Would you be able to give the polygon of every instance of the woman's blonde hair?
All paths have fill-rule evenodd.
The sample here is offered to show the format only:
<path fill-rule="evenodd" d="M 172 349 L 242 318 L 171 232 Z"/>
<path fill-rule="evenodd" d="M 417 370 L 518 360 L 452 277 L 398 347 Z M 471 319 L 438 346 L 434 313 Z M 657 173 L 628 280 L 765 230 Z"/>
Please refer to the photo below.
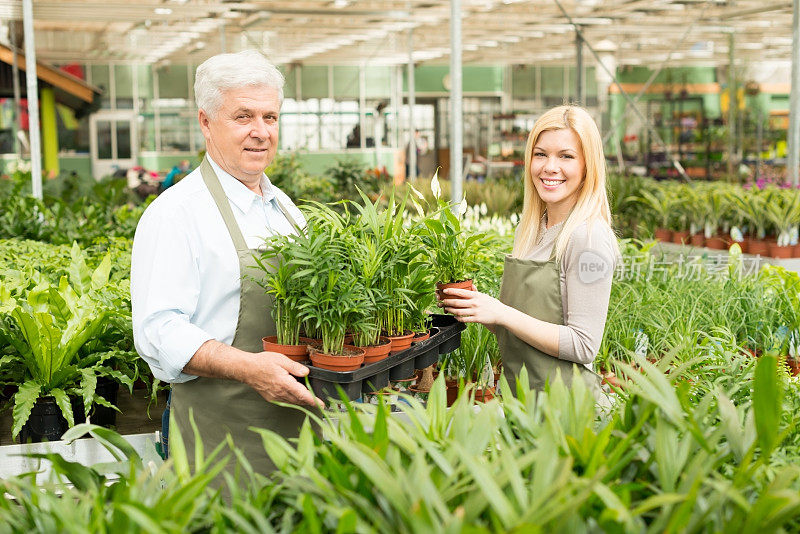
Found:
<path fill-rule="evenodd" d="M 555 245 L 556 259 L 560 261 L 573 231 L 584 222 L 589 222 L 589 230 L 593 221 L 600 219 L 606 222 L 610 230 L 611 224 L 611 216 L 606 188 L 606 177 L 605 160 L 601 137 L 595 122 L 585 109 L 577 106 L 566 105 L 556 107 L 544 113 L 536 122 L 528 137 L 525 155 L 524 188 L 524 197 L 523 210 L 512 253 L 514 257 L 523 258 L 530 254 L 538 241 L 540 230 L 540 222 L 546 210 L 546 205 L 537 192 L 531 173 L 531 162 L 533 149 L 541 133 L 547 131 L 565 129 L 571 129 L 579 138 L 584 158 L 585 166 L 584 180 L 580 187 L 576 204 L 568 216 L 557 238 Z"/>

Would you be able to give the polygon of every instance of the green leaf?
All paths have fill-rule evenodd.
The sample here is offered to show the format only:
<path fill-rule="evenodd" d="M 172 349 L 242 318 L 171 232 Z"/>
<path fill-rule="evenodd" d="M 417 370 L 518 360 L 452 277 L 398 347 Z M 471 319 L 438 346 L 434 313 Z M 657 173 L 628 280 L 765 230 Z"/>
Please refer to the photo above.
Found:
<path fill-rule="evenodd" d="M 92 274 L 91 281 L 91 287 L 95 290 L 99 290 L 108 284 L 109 277 L 111 269 L 111 257 L 108 252 L 103 258 L 103 259 Z"/>
<path fill-rule="evenodd" d="M 757 435 L 763 458 L 765 462 L 778 443 L 784 391 L 784 380 L 778 376 L 778 360 L 776 356 L 767 354 L 759 358 L 755 371 L 752 399 Z"/>
<path fill-rule="evenodd" d="M 28 421 L 32 408 L 40 396 L 41 389 L 41 385 L 34 381 L 30 380 L 23 383 L 19 388 L 14 397 L 14 406 L 12 414 L 13 419 L 12 438 L 16 438 L 24 425 Z"/>
<path fill-rule="evenodd" d="M 70 399 L 64 390 L 58 388 L 54 388 L 49 392 L 55 399 L 56 403 L 59 407 L 64 417 L 67 421 L 69 427 L 75 426 L 74 416 Z"/>

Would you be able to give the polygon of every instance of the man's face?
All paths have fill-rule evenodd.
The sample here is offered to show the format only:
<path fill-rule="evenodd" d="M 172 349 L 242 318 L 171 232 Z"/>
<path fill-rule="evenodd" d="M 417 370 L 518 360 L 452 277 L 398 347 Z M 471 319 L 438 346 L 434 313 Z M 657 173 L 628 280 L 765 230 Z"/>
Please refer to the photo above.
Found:
<path fill-rule="evenodd" d="M 201 129 L 205 138 L 209 156 L 224 170 L 247 185 L 257 185 L 260 181 L 261 173 L 270 165 L 276 154 L 278 144 L 280 103 L 278 90 L 264 86 L 248 86 L 223 92 L 222 104 L 212 119 L 202 108 L 198 113 Z"/>

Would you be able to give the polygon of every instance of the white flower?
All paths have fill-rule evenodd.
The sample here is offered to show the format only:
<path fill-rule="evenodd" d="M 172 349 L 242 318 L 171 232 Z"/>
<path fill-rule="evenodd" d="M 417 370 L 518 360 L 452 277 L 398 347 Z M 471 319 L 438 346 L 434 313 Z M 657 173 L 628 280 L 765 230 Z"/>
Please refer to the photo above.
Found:
<path fill-rule="evenodd" d="M 417 189 L 411 184 L 408 184 L 408 185 L 410 189 L 420 200 L 424 201 L 425 199 L 424 195 Z"/>
<path fill-rule="evenodd" d="M 441 187 L 438 178 L 438 167 L 431 181 L 431 190 L 434 196 L 437 200 L 441 197 Z"/>
<path fill-rule="evenodd" d="M 487 215 L 488 211 L 488 209 L 485 203 L 481 203 L 480 207 L 480 211 L 481 215 Z"/>
<path fill-rule="evenodd" d="M 412 203 L 416 209 L 417 212 L 420 217 L 424 217 L 424 211 L 422 207 L 419 202 L 412 198 Z"/>
<path fill-rule="evenodd" d="M 460 217 L 462 216 L 466 213 L 468 206 L 467 202 L 465 197 L 464 197 L 458 207 L 456 215 Z"/>

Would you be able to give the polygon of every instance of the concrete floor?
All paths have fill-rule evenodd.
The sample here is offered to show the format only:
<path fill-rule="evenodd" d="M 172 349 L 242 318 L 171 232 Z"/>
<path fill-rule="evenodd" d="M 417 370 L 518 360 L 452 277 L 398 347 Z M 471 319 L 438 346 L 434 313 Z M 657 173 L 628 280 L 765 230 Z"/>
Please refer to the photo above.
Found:
<path fill-rule="evenodd" d="M 116 431 L 123 435 L 150 433 L 161 428 L 161 417 L 166 401 L 166 392 L 160 392 L 158 399 L 158 403 L 150 405 L 148 414 L 149 399 L 145 389 L 135 389 L 132 396 L 126 389 L 121 388 L 118 395 L 118 407 L 122 413 L 117 413 L 117 426 Z M 14 443 L 11 438 L 12 420 L 11 408 L 0 413 L 0 445 L 10 445 Z"/>

